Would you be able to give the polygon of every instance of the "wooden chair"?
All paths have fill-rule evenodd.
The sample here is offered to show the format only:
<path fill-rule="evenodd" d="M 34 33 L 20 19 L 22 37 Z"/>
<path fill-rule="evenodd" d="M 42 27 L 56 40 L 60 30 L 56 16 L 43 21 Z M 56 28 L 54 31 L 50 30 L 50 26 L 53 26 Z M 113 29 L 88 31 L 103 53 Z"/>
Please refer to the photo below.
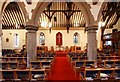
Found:
<path fill-rule="evenodd" d="M 67 45 L 65 48 L 65 52 L 69 52 L 69 47 Z"/>
<path fill-rule="evenodd" d="M 71 52 L 75 52 L 75 47 L 73 46 L 71 46 L 70 49 Z"/>
<path fill-rule="evenodd" d="M 51 48 L 50 52 L 54 52 L 54 46 L 51 46 Z"/>
<path fill-rule="evenodd" d="M 75 46 L 75 52 L 81 52 L 81 47 L 79 46 Z"/>
<path fill-rule="evenodd" d="M 44 46 L 44 52 L 48 52 L 48 46 Z"/>

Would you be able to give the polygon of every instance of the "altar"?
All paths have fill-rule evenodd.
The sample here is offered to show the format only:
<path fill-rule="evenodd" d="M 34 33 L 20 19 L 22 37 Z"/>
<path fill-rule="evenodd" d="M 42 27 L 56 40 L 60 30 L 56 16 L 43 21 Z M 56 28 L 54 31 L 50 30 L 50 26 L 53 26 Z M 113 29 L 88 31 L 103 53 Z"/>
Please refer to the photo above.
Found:
<path fill-rule="evenodd" d="M 56 46 L 56 51 L 65 51 L 65 50 L 64 46 Z"/>

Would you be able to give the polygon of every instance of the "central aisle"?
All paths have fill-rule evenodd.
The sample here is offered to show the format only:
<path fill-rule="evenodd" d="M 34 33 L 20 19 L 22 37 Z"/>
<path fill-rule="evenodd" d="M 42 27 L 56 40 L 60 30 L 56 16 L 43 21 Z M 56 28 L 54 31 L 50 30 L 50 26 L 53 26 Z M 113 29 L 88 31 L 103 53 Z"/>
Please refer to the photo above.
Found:
<path fill-rule="evenodd" d="M 51 77 L 49 74 L 48 79 L 49 80 L 79 80 L 79 77 L 75 77 L 75 71 L 73 69 L 67 56 L 66 53 L 62 53 L 64 54 L 61 53 L 60 54 L 56 54 L 55 61 L 53 62 L 54 64 L 51 71 Z"/>

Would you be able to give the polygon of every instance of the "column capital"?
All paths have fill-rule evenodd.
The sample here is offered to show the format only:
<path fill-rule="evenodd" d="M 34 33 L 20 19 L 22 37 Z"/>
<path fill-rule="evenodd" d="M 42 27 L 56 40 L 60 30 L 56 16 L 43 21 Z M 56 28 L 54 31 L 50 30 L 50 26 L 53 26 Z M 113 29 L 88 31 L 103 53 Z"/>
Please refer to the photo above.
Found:
<path fill-rule="evenodd" d="M 25 29 L 26 27 L 26 30 L 33 30 L 38 31 L 38 27 L 37 27 L 33 25 L 26 25 Z"/>
<path fill-rule="evenodd" d="M 98 25 L 94 24 L 94 25 L 87 26 L 85 29 L 85 31 L 94 30 L 98 30 Z"/>

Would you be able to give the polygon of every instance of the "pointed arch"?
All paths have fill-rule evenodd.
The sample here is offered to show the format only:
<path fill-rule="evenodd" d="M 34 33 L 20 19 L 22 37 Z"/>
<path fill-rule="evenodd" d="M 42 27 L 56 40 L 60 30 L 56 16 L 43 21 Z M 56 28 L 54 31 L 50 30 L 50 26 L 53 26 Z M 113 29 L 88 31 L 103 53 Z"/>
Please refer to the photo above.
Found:
<path fill-rule="evenodd" d="M 5 0 L 7 1 L 3 3 L 2 7 L 1 11 L 2 9 L 1 13 L 2 15 L 5 9 L 9 4 L 9 3 L 14 2 L 16 2 L 18 5 L 22 13 L 23 18 L 24 16 L 25 22 L 27 18 L 28 20 L 28 17 L 26 13 L 27 13 L 27 11 L 25 7 L 25 2 L 20 0 L 14 1 L 16 0 Z"/>
<path fill-rule="evenodd" d="M 107 3 L 108 2 L 103 2 L 99 11 L 97 18 L 97 22 L 99 22 L 102 12 L 104 9 Z"/>
<path fill-rule="evenodd" d="M 90 5 L 86 2 L 74 2 L 81 10 L 81 11 L 83 14 L 85 18 L 86 23 L 86 27 L 95 23 L 94 17 L 93 16 L 90 10 L 91 9 Z"/>
<path fill-rule="evenodd" d="M 91 25 L 95 23 L 94 18 L 90 10 L 91 7 L 90 6 L 87 2 L 75 2 L 73 0 L 73 3 L 75 3 L 79 8 L 83 14 L 85 18 L 86 23 L 86 27 L 87 26 Z M 38 26 L 38 22 L 40 15 L 44 10 L 51 2 L 39 2 L 36 7 L 33 11 L 32 13 L 32 17 L 31 21 L 35 22 L 34 23 L 34 25 Z"/>
<path fill-rule="evenodd" d="M 35 8 L 32 13 L 31 21 L 34 25 L 38 26 L 39 23 L 38 22 L 40 15 L 43 11 L 50 3 L 51 2 L 38 2 L 36 7 Z"/>

